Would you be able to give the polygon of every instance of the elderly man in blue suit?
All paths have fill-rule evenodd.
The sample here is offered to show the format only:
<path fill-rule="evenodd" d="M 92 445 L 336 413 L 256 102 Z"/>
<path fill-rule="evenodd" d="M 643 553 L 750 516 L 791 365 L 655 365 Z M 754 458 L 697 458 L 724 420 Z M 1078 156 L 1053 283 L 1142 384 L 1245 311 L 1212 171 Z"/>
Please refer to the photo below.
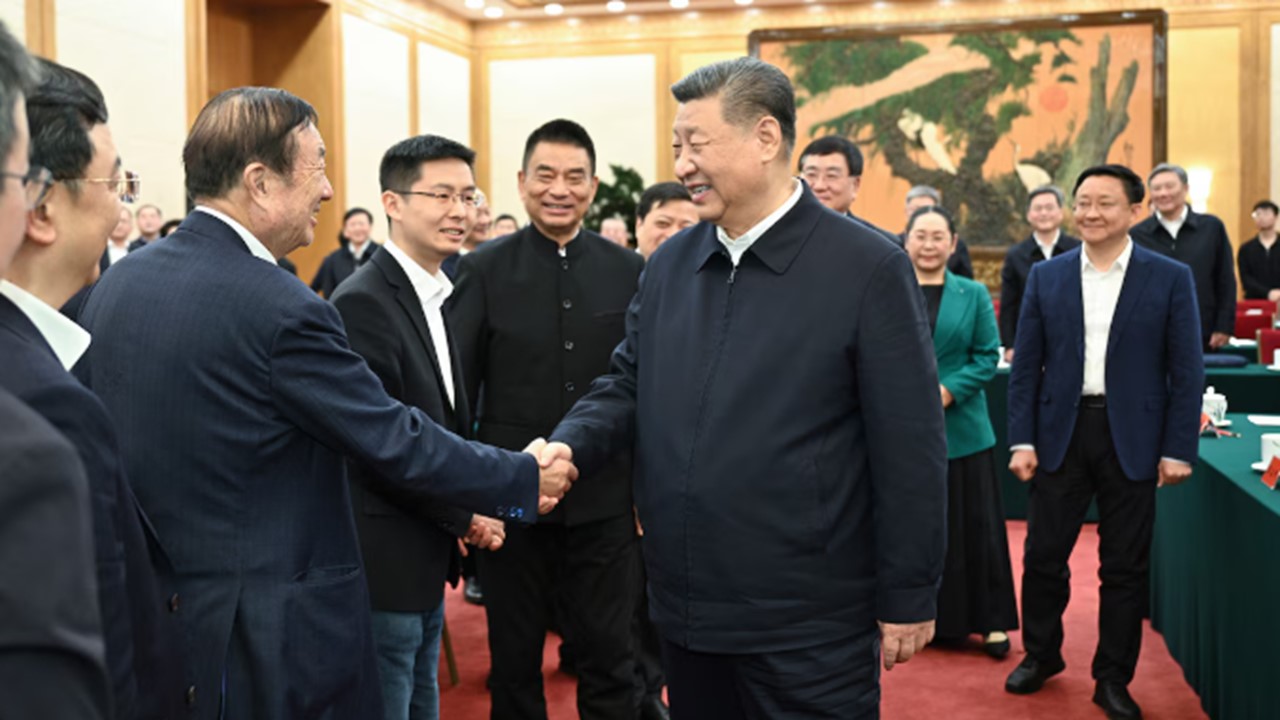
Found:
<path fill-rule="evenodd" d="M 338 312 L 275 264 L 280 256 L 313 240 L 316 215 L 333 191 L 325 175 L 325 151 L 312 106 L 283 90 L 243 87 L 222 93 L 201 110 L 183 150 L 187 189 L 197 208 L 170 237 L 106 274 L 90 294 L 80 318 L 97 337 L 80 368 L 117 420 L 123 455 L 140 502 L 155 524 L 182 598 L 179 620 L 184 626 L 195 689 L 187 694 L 199 718 L 374 718 L 382 716 L 368 599 L 342 457 L 361 462 L 378 489 L 407 503 L 437 500 L 510 521 L 532 521 L 544 495 L 550 504 L 577 474 L 564 460 L 543 469 L 529 456 L 465 442 L 420 412 L 390 398 L 363 360 L 349 348 Z"/>
<path fill-rule="evenodd" d="M 1074 215 L 1084 246 L 1033 265 L 1023 298 L 1008 396 L 1011 471 L 1030 486 L 1023 583 L 1023 637 L 1027 655 L 1006 681 L 1006 690 L 1019 695 L 1038 691 L 1046 680 L 1064 669 L 1062 615 L 1069 597 L 1069 557 L 1091 499 L 1098 499 L 1101 570 L 1099 640 L 1091 671 L 1096 682 L 1094 701 L 1112 718 L 1139 718 L 1141 710 L 1126 690 L 1136 667 L 1148 594 L 1148 569 L 1157 487 L 1185 481 L 1197 456 L 1200 401 L 1203 379 L 1199 316 L 1190 269 L 1133 243 L 1128 231 L 1142 210 L 1142 179 L 1125 166 L 1103 165 L 1086 169 L 1075 184 Z"/>
<path fill-rule="evenodd" d="M 672 86 L 679 105 L 674 125 L 677 175 L 689 190 L 703 221 L 671 238 L 649 259 L 610 370 L 570 412 L 551 437 L 570 446 L 585 472 L 622 448 L 635 448 L 635 493 L 649 582 L 651 615 L 662 638 L 673 719 L 875 718 L 879 709 L 877 653 L 882 647 L 885 668 L 908 659 L 931 639 L 944 552 L 946 449 L 938 379 L 924 303 L 906 253 L 876 232 L 828 210 L 790 170 L 795 137 L 794 91 L 781 70 L 751 57 L 704 66 Z"/>

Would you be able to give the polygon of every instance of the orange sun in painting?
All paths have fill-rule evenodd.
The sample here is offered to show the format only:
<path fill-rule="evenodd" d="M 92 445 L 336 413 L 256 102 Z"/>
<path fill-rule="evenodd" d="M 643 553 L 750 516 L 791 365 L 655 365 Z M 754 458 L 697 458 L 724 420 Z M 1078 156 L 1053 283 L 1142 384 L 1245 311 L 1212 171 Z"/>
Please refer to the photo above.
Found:
<path fill-rule="evenodd" d="M 1047 111 L 1055 113 L 1060 112 L 1065 109 L 1068 103 L 1068 94 L 1066 89 L 1060 84 L 1054 84 L 1046 87 L 1042 90 L 1039 96 L 1039 101 L 1042 108 Z"/>

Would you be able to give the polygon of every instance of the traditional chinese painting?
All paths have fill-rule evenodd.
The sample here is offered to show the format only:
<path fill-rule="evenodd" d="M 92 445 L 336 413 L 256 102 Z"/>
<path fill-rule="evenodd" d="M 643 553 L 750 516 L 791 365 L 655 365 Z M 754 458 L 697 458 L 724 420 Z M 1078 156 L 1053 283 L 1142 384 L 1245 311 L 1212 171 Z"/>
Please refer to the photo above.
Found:
<path fill-rule="evenodd" d="M 944 205 L 958 216 L 960 235 L 972 246 L 1004 247 L 1027 236 L 1024 216 L 1028 190 L 1054 183 L 1069 193 L 1080 170 L 1101 162 L 1122 162 L 1143 175 L 1164 156 L 1165 14 L 1159 11 L 1086 15 L 979 24 L 896 27 L 757 31 L 750 36 L 751 53 L 784 69 L 798 92 L 798 150 L 815 137 L 838 133 L 857 142 L 866 158 L 861 190 L 852 210 L 857 214 L 896 233 L 905 225 L 903 201 L 910 186 L 929 185 L 941 190 Z"/>

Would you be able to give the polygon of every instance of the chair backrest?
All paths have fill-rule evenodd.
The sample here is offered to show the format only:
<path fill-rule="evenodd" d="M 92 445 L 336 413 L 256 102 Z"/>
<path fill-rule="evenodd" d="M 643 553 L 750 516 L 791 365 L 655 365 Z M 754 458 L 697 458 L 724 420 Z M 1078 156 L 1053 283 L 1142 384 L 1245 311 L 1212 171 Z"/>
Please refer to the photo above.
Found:
<path fill-rule="evenodd" d="M 1234 336 L 1238 338 L 1254 338 L 1258 330 L 1272 329 L 1274 325 L 1274 315 L 1265 313 L 1257 314 L 1250 314 L 1246 311 L 1236 313 Z"/>
<path fill-rule="evenodd" d="M 1238 300 L 1236 308 L 1237 312 L 1242 312 L 1248 310 L 1262 310 L 1264 314 L 1273 315 L 1277 312 L 1277 303 L 1270 300 L 1260 299 L 1245 299 L 1243 300 Z"/>
<path fill-rule="evenodd" d="M 1280 330 L 1274 329 L 1261 329 L 1257 331 L 1256 337 L 1258 344 L 1258 363 L 1265 365 L 1272 365 L 1275 355 L 1276 350 L 1280 348 Z"/>

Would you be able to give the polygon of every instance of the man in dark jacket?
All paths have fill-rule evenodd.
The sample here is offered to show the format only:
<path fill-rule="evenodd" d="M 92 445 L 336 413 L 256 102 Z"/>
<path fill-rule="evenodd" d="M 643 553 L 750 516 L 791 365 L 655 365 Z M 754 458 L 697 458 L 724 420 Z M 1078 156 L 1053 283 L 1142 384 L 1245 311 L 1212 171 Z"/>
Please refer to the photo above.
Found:
<path fill-rule="evenodd" d="M 1259 231 L 1255 237 L 1240 247 L 1238 255 L 1238 265 L 1245 298 L 1280 301 L 1280 253 L 1275 247 L 1277 236 L 1276 222 L 1280 207 L 1270 200 L 1263 200 L 1255 204 L 1251 215 Z"/>
<path fill-rule="evenodd" d="M 795 134 L 794 91 L 782 71 L 751 57 L 702 67 L 672 87 L 679 105 L 674 126 L 677 175 L 689 189 L 704 221 L 669 240 L 651 259 L 627 315 L 626 339 L 614 353 L 611 369 L 557 427 L 546 455 L 567 443 L 585 475 L 624 447 L 636 452 L 636 503 L 641 523 L 653 619 L 663 639 L 672 718 L 876 717 L 880 706 L 876 650 L 882 645 L 885 668 L 908 659 L 931 639 L 945 545 L 945 438 L 939 384 L 923 299 L 906 254 L 887 239 L 828 210 L 790 173 Z"/>
<path fill-rule="evenodd" d="M 1031 267 L 1036 263 L 1080 246 L 1080 239 L 1061 233 L 1064 214 L 1064 195 L 1058 187 L 1043 186 L 1030 191 L 1026 218 L 1033 231 L 1025 241 L 1009 247 L 1001 273 L 1001 287 L 999 321 L 1001 342 L 1004 348 L 1004 361 L 1012 363 L 1018 317 L 1022 297 Z"/>
<path fill-rule="evenodd" d="M 1205 349 L 1213 351 L 1224 346 L 1234 331 L 1237 287 L 1232 247 L 1224 223 L 1214 215 L 1194 212 L 1187 202 L 1189 183 L 1186 171 L 1178 165 L 1163 163 L 1152 170 L 1147 179 L 1153 208 L 1152 214 L 1131 229 L 1132 239 L 1144 247 L 1189 265 L 1194 280 Z"/>
<path fill-rule="evenodd" d="M 461 258 L 451 307 L 469 400 L 479 409 L 478 439 L 505 448 L 525 447 L 532 439 L 549 433 L 598 376 L 608 371 L 609 355 L 622 339 L 624 315 L 644 263 L 641 256 L 581 227 L 597 186 L 595 148 L 584 128 L 568 120 L 553 120 L 534 131 L 527 140 L 519 183 L 530 224 L 514 234 L 484 244 Z M 581 481 L 561 505 L 531 528 L 509 527 L 503 551 L 480 556 L 492 660 L 490 682 L 493 720 L 545 718 L 541 671 L 549 608 L 560 594 L 562 634 L 575 650 L 579 677 L 578 710 L 584 720 L 629 718 L 635 715 L 631 623 L 636 597 L 636 532 L 633 518 L 629 453 L 619 452 Z"/>

